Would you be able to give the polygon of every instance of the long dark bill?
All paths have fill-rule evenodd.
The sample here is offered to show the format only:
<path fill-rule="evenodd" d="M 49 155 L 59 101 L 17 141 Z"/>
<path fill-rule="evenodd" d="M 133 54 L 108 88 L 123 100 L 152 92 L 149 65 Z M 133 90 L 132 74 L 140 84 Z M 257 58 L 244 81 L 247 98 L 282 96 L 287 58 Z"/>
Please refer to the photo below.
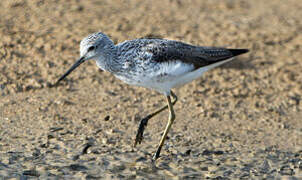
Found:
<path fill-rule="evenodd" d="M 60 77 L 56 83 L 57 84 L 67 76 L 75 69 L 81 64 L 85 61 L 84 58 L 85 57 L 82 57 L 76 61 L 74 65 L 72 65 L 72 67 Z"/>

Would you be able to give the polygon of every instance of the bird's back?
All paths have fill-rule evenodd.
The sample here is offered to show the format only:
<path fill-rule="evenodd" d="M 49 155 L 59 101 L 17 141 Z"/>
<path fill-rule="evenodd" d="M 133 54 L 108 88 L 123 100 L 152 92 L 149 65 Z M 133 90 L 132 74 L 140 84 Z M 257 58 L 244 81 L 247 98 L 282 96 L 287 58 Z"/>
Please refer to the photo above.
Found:
<path fill-rule="evenodd" d="M 119 53 L 124 57 L 131 57 L 131 59 L 138 59 L 142 61 L 152 61 L 160 63 L 179 60 L 184 62 L 190 64 L 194 65 L 195 69 L 215 63 L 219 61 L 225 60 L 244 53 L 249 51 L 245 49 L 230 49 L 215 47 L 196 46 L 177 41 L 162 39 L 136 39 L 134 40 L 126 41 L 117 45 L 119 49 Z"/>

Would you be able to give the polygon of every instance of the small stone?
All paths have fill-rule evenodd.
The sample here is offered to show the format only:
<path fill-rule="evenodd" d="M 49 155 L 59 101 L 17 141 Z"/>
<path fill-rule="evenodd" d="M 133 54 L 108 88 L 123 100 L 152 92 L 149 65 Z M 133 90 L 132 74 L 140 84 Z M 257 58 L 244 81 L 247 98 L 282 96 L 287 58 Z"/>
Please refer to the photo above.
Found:
<path fill-rule="evenodd" d="M 190 155 L 192 151 L 193 150 L 189 149 L 184 148 L 183 150 L 182 148 L 180 152 L 181 156 L 185 157 Z M 174 153 L 174 154 L 178 154 L 176 153 L 178 152 Z"/>
<path fill-rule="evenodd" d="M 70 169 L 74 171 L 78 171 L 87 170 L 87 167 L 83 166 L 84 165 L 75 164 L 71 164 L 69 167 Z"/>
<path fill-rule="evenodd" d="M 294 175 L 294 173 L 293 169 L 292 169 L 287 165 L 283 166 L 279 169 L 281 170 L 278 172 L 282 175 L 290 175 L 288 176 Z"/>
<path fill-rule="evenodd" d="M 39 174 L 36 170 L 25 170 L 24 172 L 23 170 L 23 175 L 29 176 L 33 176 L 37 177 L 41 176 Z"/>
<path fill-rule="evenodd" d="M 185 156 L 189 156 L 191 152 L 191 149 L 188 149 L 184 154 Z"/>
<path fill-rule="evenodd" d="M 212 154 L 212 151 L 208 150 L 204 150 L 202 153 L 203 156 L 207 156 Z"/>
<path fill-rule="evenodd" d="M 85 144 L 84 144 L 82 148 L 82 152 L 80 153 L 84 154 L 87 154 L 88 153 L 88 149 L 94 144 L 92 143 L 87 143 Z"/>
<path fill-rule="evenodd" d="M 225 153 L 224 152 L 220 150 L 216 151 L 214 151 L 213 154 L 217 155 L 221 155 Z"/>
<path fill-rule="evenodd" d="M 110 120 L 110 116 L 108 114 L 104 119 L 104 121 L 109 121 Z"/>

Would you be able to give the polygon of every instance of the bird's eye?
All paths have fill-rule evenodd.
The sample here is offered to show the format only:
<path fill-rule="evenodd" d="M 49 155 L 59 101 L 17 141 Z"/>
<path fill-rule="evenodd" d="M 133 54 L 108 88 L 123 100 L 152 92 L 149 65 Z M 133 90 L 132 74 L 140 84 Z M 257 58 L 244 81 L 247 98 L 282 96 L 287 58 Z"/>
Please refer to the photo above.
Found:
<path fill-rule="evenodd" d="M 91 46 L 88 48 L 88 52 L 91 51 L 93 51 L 95 48 L 95 46 Z"/>

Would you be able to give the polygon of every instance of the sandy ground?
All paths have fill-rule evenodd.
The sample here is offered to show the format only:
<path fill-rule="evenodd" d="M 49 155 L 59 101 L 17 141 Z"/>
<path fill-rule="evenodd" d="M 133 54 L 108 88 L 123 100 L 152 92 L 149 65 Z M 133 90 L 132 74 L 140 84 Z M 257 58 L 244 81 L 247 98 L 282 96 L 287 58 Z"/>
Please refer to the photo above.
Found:
<path fill-rule="evenodd" d="M 296 179 L 302 178 L 302 48 L 302 5 L 300 0 L 249 1 L 237 0 L 227 0 L 179 1 L 175 0 L 151 1 L 86 1 L 0 0 L 0 25 L 0 178 L 34 179 L 38 178 L 95 179 L 103 178 L 124 179 L 140 178 L 173 179 L 240 179 L 279 179 L 283 178 Z M 82 38 L 95 31 L 101 31 L 107 34 L 116 42 L 147 36 L 179 40 L 194 44 L 235 48 L 250 48 L 250 53 L 239 57 L 234 61 L 207 73 L 197 80 L 175 91 L 180 100 L 175 106 L 176 120 L 159 160 L 152 166 L 151 159 L 168 118 L 167 112 L 163 112 L 149 122 L 143 143 L 136 148 L 132 146 L 140 118 L 165 104 L 164 97 L 156 92 L 124 84 L 109 73 L 98 70 L 93 61 L 87 62 L 75 71 L 58 87 L 50 88 L 49 84 L 54 83 L 71 65 L 79 55 L 79 43 Z"/>

